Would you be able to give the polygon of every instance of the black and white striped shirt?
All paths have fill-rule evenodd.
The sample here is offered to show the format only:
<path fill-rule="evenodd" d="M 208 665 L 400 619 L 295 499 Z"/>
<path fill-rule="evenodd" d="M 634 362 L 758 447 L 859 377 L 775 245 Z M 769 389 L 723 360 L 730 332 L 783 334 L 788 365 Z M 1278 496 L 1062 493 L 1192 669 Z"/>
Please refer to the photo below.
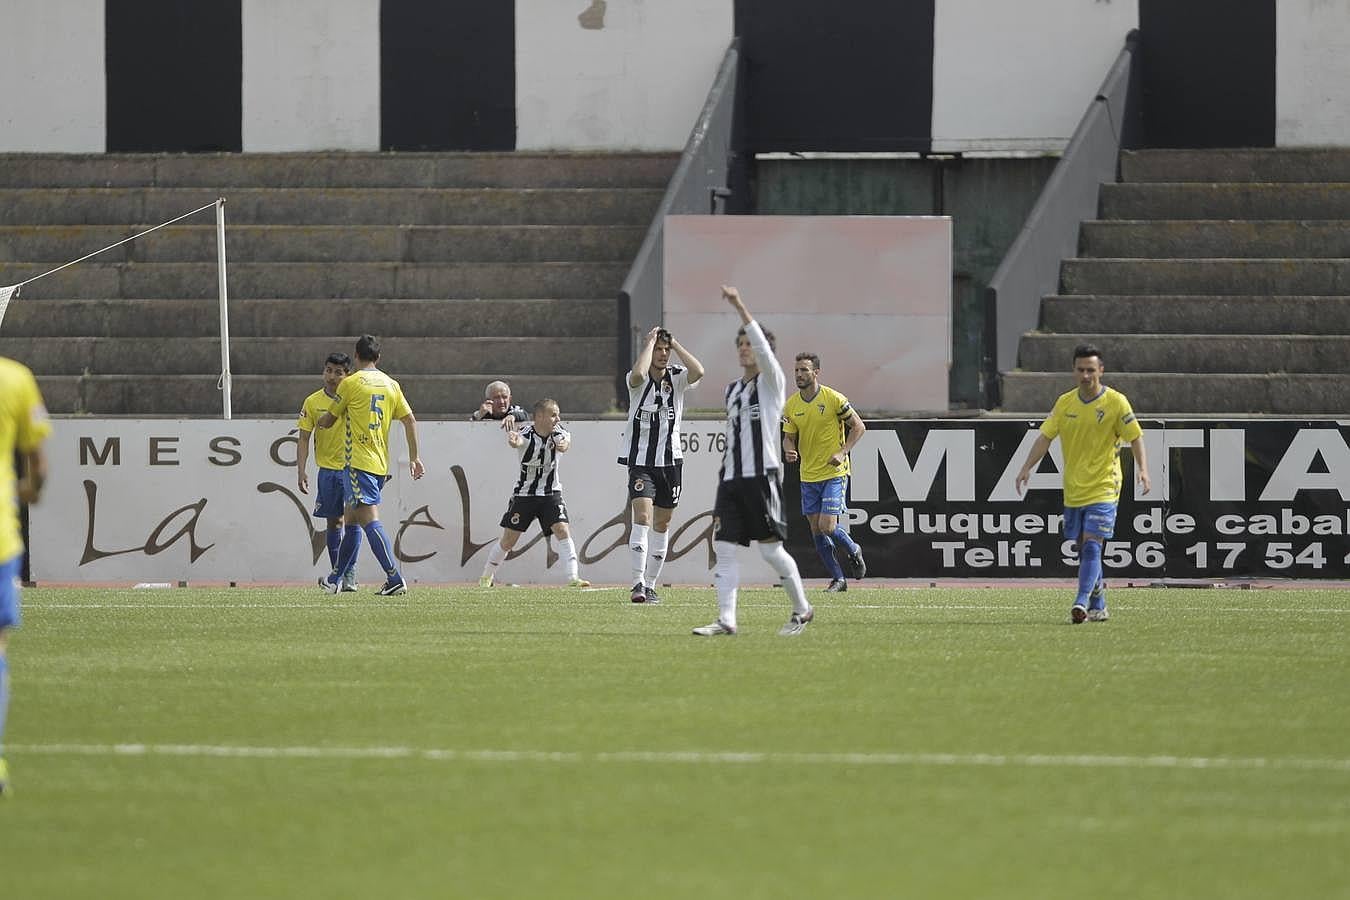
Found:
<path fill-rule="evenodd" d="M 521 457 L 520 473 L 514 489 L 515 496 L 546 496 L 563 490 L 558 467 L 558 454 L 555 441 L 570 440 L 570 433 L 557 424 L 547 436 L 538 434 L 532 424 L 527 424 L 518 432 L 523 442 L 518 449 Z"/>
<path fill-rule="evenodd" d="M 786 378 L 758 322 L 752 321 L 746 326 L 745 331 L 759 368 L 758 374 L 749 383 L 740 378 L 728 385 L 725 394 L 727 417 L 725 428 L 726 446 L 723 458 L 721 479 L 727 481 L 737 478 L 761 476 L 781 470 L 779 451 L 780 425 L 785 399 Z"/>
<path fill-rule="evenodd" d="M 644 374 L 642 382 L 636 387 L 629 384 L 630 395 L 628 421 L 619 447 L 618 462 L 622 465 L 656 467 L 670 466 L 681 460 L 680 434 L 684 405 L 684 393 L 691 388 L 687 367 L 669 365 L 659 380 L 653 380 L 649 373 Z"/>

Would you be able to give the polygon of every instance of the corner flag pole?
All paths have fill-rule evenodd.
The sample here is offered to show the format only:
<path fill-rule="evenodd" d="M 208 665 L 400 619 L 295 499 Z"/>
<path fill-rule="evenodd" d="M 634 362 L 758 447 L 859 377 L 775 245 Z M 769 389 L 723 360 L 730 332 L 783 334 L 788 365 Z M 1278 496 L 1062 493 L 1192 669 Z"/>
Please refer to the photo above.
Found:
<path fill-rule="evenodd" d="M 232 416 L 230 354 L 228 314 L 228 299 L 226 269 L 224 197 L 215 202 L 216 209 L 220 330 L 221 360 L 222 371 L 217 387 L 222 391 L 223 409 L 223 419 L 230 420 Z"/>

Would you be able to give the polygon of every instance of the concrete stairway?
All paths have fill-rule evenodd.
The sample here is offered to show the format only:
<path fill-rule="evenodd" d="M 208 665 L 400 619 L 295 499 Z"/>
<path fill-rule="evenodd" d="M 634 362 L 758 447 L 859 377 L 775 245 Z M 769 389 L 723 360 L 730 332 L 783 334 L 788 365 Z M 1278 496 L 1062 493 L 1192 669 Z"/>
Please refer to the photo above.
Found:
<path fill-rule="evenodd" d="M 1071 348 L 1084 341 L 1096 344 L 1106 356 L 1107 382 L 1125 392 L 1140 413 L 1343 415 L 1350 411 L 1350 225 L 1350 150 L 1153 150 L 1122 154 L 1123 183 L 1102 185 L 1099 220 L 1082 223 L 1079 258 L 1063 261 L 1059 294 L 1043 298 L 1041 329 L 1021 338 L 1019 371 L 1004 375 L 1004 410 L 1043 413 L 1071 386 Z"/>
<path fill-rule="evenodd" d="M 356 335 L 368 331 L 384 339 L 383 367 L 401 381 L 418 415 L 460 417 L 478 405 L 485 382 L 504 377 L 521 403 L 553 395 L 567 413 L 599 413 L 613 407 L 616 366 L 616 296 L 678 158 L 673 155 L 509 154 L 0 155 L 0 285 L 11 284 L 224 196 L 226 203 L 234 412 L 238 415 L 292 414 L 303 396 L 317 387 L 324 357 L 335 349 L 350 352 Z M 58 413 L 217 416 L 222 408 L 216 384 L 220 368 L 214 220 L 209 211 L 28 286 L 0 323 L 0 354 L 23 360 L 37 373 L 50 409 Z"/>

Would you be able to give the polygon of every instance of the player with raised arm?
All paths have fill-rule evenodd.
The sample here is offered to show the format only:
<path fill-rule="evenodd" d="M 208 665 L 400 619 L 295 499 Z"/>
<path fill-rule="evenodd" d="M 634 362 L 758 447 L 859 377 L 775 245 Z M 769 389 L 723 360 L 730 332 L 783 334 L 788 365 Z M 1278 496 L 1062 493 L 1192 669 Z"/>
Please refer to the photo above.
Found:
<path fill-rule="evenodd" d="M 659 596 L 655 589 L 666 555 L 669 527 L 680 496 L 682 471 L 681 430 L 685 392 L 699 382 L 705 373 L 702 364 L 665 329 L 658 326 L 650 330 L 627 378 L 630 395 L 627 423 L 621 439 L 618 462 L 628 467 L 628 493 L 631 509 L 630 557 L 633 585 L 629 596 L 633 603 L 659 603 Z M 685 365 L 671 365 L 672 351 Z"/>
<path fill-rule="evenodd" d="M 46 461 L 41 445 L 52 429 L 35 377 L 27 367 L 11 359 L 0 357 L 0 800 L 10 793 L 9 775 L 3 747 L 9 696 L 7 645 L 9 631 L 19 626 L 21 619 L 19 586 L 24 551 L 17 503 L 35 504 L 39 500 L 46 476 Z M 20 472 L 15 471 L 16 458 L 20 465 Z"/>
<path fill-rule="evenodd" d="M 835 554 L 836 543 L 844 548 L 854 579 L 865 577 L 866 567 L 861 548 L 839 524 L 839 517 L 844 514 L 850 466 L 849 453 L 867 429 L 845 396 L 819 382 L 820 360 L 816 354 L 802 351 L 795 358 L 794 377 L 798 390 L 789 396 L 785 406 L 783 425 L 784 460 L 789 463 L 800 461 L 800 483 L 802 511 L 808 521 L 817 551 L 832 579 L 826 589 L 829 593 L 847 591 L 847 581 Z"/>
<path fill-rule="evenodd" d="M 531 423 L 508 432 L 508 444 L 520 453 L 520 470 L 508 508 L 500 523 L 503 529 L 501 539 L 492 545 L 479 583 L 480 587 L 491 587 L 503 561 L 535 519 L 558 541 L 558 552 L 563 562 L 568 585 L 574 587 L 590 587 L 590 582 L 580 578 L 577 552 L 570 533 L 559 468 L 559 456 L 571 447 L 571 434 L 561 425 L 560 408 L 555 400 L 544 399 L 535 403 Z"/>
<path fill-rule="evenodd" d="M 1026 489 L 1030 476 L 1056 437 L 1060 437 L 1063 460 L 1064 537 L 1079 544 L 1078 590 L 1069 615 L 1073 623 L 1106 621 L 1109 617 L 1101 562 L 1104 542 L 1113 535 L 1122 481 L 1119 449 L 1121 441 L 1128 443 L 1133 454 L 1135 474 L 1144 495 L 1152 489 L 1141 427 L 1125 395 L 1101 383 L 1104 367 L 1101 352 L 1093 345 L 1080 345 L 1073 350 L 1073 364 L 1077 387 L 1060 396 L 1042 426 L 1014 483 L 1019 494 Z"/>
<path fill-rule="evenodd" d="M 323 370 L 323 387 L 309 395 L 303 403 L 297 423 L 297 483 L 301 494 L 308 494 L 309 483 L 307 464 L 312 435 L 317 469 L 314 517 L 326 519 L 326 542 L 330 563 L 330 571 L 336 571 L 338 555 L 343 535 L 344 495 L 343 489 L 344 467 L 343 436 L 335 429 L 323 429 L 314 434 L 318 420 L 330 407 L 337 396 L 337 388 L 341 381 L 352 369 L 352 359 L 347 353 L 335 352 L 327 357 Z M 342 592 L 354 592 L 357 588 L 354 560 L 352 567 L 342 573 L 341 588 Z"/>
<path fill-rule="evenodd" d="M 393 548 L 379 518 L 380 491 L 389 477 L 388 435 L 394 419 L 402 423 L 409 450 L 411 478 L 418 480 L 425 472 L 419 456 L 416 419 L 398 383 L 376 367 L 381 355 L 378 338 L 367 334 L 357 339 L 355 353 L 358 369 L 339 382 L 336 399 L 316 424 L 321 430 L 341 423 L 344 451 L 344 485 L 345 527 L 334 572 L 318 581 L 321 587 L 335 595 L 341 588 L 341 574 L 353 564 L 360 546 L 362 531 L 370 541 L 371 549 L 386 574 L 386 582 L 376 593 L 385 597 L 404 594 L 408 589 L 394 558 Z"/>
<path fill-rule="evenodd" d="M 742 323 L 735 340 L 743 376 L 727 386 L 725 393 L 727 416 L 725 428 L 726 443 L 714 509 L 715 582 L 720 615 L 715 622 L 692 630 L 698 636 L 734 635 L 737 631 L 737 595 L 739 583 L 737 548 L 758 541 L 759 552 L 779 576 L 794 608 L 788 621 L 778 633 L 783 636 L 800 635 L 815 614 L 806 597 L 796 563 L 783 546 L 787 528 L 781 497 L 781 466 L 779 460 L 779 431 L 787 379 L 774 355 L 774 338 L 750 314 L 735 287 L 722 287 L 722 296 L 739 315 Z"/>

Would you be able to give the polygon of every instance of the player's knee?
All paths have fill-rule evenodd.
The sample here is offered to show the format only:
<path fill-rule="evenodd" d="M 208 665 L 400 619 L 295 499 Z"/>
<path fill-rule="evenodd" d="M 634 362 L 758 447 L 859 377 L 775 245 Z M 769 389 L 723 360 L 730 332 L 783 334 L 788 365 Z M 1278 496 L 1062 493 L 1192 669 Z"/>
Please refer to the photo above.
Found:
<path fill-rule="evenodd" d="M 567 523 L 563 522 L 558 522 L 553 525 L 551 529 L 553 535 L 560 540 L 567 540 L 570 536 L 570 532 Z"/>
<path fill-rule="evenodd" d="M 1099 544 L 1104 543 L 1105 539 L 1103 535 L 1092 533 L 1086 533 L 1081 537 L 1081 542 L 1084 544 L 1091 542 Z"/>

